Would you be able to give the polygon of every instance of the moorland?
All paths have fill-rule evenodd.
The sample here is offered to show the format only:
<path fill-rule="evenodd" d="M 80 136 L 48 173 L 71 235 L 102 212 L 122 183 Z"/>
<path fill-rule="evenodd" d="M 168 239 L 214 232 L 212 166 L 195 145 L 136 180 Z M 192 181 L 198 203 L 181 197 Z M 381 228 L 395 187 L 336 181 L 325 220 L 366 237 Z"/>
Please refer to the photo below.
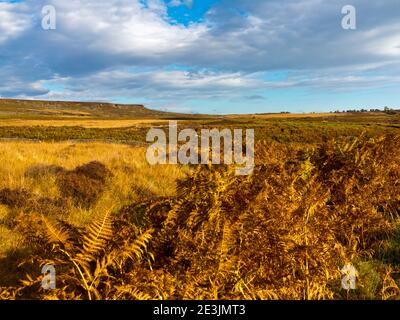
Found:
<path fill-rule="evenodd" d="M 36 101 L 0 99 L 0 258 L 0 299 L 400 299 L 400 152 L 400 111 L 351 112 L 311 114 L 200 115 L 171 113 L 151 110 L 141 105 Z M 180 128 L 255 129 L 255 168 L 252 175 L 240 177 L 234 174 L 234 167 L 222 165 L 150 165 L 146 160 L 146 134 L 150 128 L 167 128 L 169 120 L 177 120 Z M 343 266 L 350 263 L 358 270 L 357 290 L 344 290 L 341 285 Z M 45 265 L 54 265 L 57 271 L 57 285 L 55 290 L 43 290 L 41 268 Z"/>

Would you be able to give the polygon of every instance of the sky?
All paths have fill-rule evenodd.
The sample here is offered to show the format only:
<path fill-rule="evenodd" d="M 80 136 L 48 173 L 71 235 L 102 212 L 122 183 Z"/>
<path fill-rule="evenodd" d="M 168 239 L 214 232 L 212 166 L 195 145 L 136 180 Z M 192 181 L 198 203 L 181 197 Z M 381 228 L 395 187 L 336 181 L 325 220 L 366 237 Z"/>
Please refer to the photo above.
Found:
<path fill-rule="evenodd" d="M 320 112 L 350 109 L 394 107 L 400 109 L 400 0 L 369 1 L 365 0 L 103 0 L 34 0 L 0 1 L 0 97 L 48 100 L 103 101 L 118 103 L 141 103 L 152 109 L 192 113 L 230 114 L 234 113 L 305 112 Z M 352 5 L 356 11 L 356 29 L 342 28 L 342 7 Z M 47 17 L 41 10 L 47 5 L 55 7 L 56 29 L 46 30 L 42 27 L 42 20 Z"/>

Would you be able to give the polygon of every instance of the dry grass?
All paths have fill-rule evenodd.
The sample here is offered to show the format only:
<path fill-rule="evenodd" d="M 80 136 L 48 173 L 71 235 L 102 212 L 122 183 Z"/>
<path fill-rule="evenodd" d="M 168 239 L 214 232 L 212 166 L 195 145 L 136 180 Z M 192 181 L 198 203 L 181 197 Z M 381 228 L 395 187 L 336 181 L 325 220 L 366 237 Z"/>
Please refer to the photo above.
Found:
<path fill-rule="evenodd" d="M 40 165 L 50 165 L 62 167 L 68 170 L 73 170 L 77 167 L 97 160 L 103 164 L 114 174 L 98 202 L 97 207 L 89 208 L 77 206 L 72 206 L 65 209 L 65 219 L 77 225 L 83 225 L 89 221 L 96 215 L 96 211 L 99 206 L 105 207 L 109 206 L 129 204 L 133 202 L 142 201 L 144 197 L 159 196 L 171 196 L 175 195 L 176 180 L 184 177 L 189 170 L 175 166 L 156 167 L 148 165 L 145 159 L 145 150 L 141 148 L 118 144 L 86 143 L 44 143 L 22 142 L 1 142 L 0 147 L 0 190 L 6 189 L 15 190 L 27 190 L 37 198 L 57 199 L 62 196 L 57 184 L 57 174 L 30 175 L 25 173 Z M 9 250 L 16 247 L 19 235 L 0 225 L 0 256 Z M 11 209 L 2 205 L 0 209 L 0 221 L 8 216 Z"/>
<path fill-rule="evenodd" d="M 28 126 L 33 127 L 39 126 L 46 127 L 72 127 L 95 128 L 126 128 L 136 126 L 145 126 L 147 127 L 151 124 L 166 124 L 167 120 L 153 119 L 122 120 L 105 120 L 85 119 L 79 120 L 75 119 L 67 120 L 60 120 L 54 121 L 54 120 L 18 119 L 2 119 L 0 122 L 0 126 L 5 127 L 11 126 L 24 127 Z"/>
<path fill-rule="evenodd" d="M 331 117 L 333 116 L 344 117 L 349 115 L 345 113 L 331 114 L 333 113 L 276 113 L 274 114 L 261 114 L 251 115 L 253 114 L 245 115 L 231 115 L 227 117 L 232 118 L 239 118 L 248 116 L 249 117 L 253 117 L 257 119 L 289 119 L 294 118 L 292 119 L 301 118 L 316 118 Z"/>

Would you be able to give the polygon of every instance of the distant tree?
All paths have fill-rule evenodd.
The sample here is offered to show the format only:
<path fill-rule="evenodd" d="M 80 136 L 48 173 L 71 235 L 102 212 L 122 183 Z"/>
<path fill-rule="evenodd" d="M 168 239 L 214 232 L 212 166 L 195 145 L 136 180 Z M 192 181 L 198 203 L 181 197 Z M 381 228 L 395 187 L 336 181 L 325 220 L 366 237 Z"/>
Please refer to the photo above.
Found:
<path fill-rule="evenodd" d="M 397 114 L 396 111 L 386 106 L 384 109 L 384 112 L 389 115 L 393 115 Z"/>

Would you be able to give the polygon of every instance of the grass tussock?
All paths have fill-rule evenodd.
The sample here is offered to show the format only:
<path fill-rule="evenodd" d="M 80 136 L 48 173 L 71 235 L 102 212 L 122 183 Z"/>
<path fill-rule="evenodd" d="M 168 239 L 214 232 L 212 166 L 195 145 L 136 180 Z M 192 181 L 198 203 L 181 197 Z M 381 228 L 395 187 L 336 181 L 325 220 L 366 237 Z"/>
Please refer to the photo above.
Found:
<path fill-rule="evenodd" d="M 98 161 L 93 161 L 78 167 L 73 170 L 64 172 L 57 177 L 56 183 L 62 196 L 72 201 L 76 205 L 88 209 L 96 203 L 105 190 L 107 180 L 112 177 L 111 171 L 103 164 Z"/>

